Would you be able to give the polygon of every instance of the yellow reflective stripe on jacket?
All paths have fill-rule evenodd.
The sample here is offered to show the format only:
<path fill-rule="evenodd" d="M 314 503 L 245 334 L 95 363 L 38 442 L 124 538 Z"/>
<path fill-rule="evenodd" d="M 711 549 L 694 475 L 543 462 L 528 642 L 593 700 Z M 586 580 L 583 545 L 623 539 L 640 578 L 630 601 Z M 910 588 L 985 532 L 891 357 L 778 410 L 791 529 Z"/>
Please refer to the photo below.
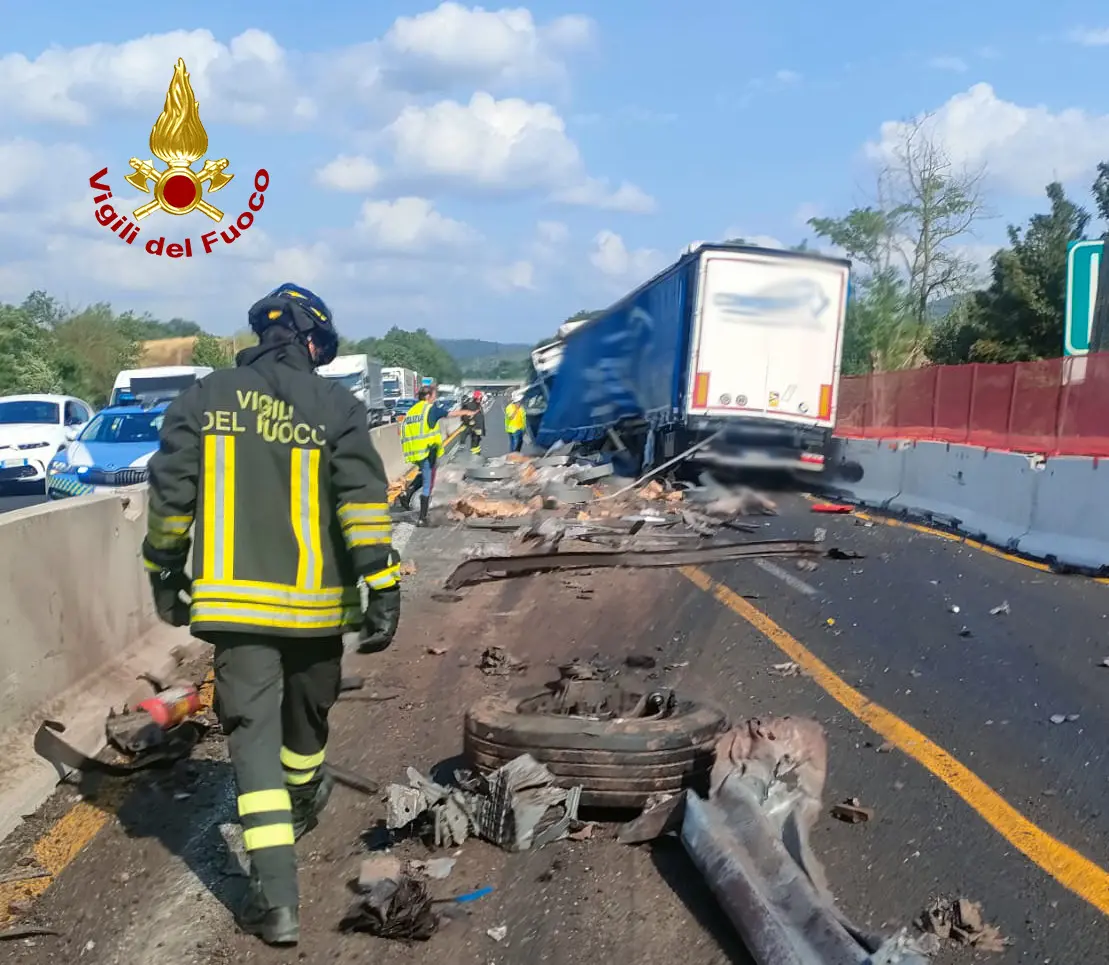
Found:
<path fill-rule="evenodd" d="M 148 509 L 147 532 L 147 537 L 151 545 L 158 549 L 172 550 L 181 546 L 186 542 L 189 531 L 193 523 L 193 516 L 183 516 L 161 517 L 153 511 Z"/>
<path fill-rule="evenodd" d="M 375 590 L 386 589 L 397 585 L 399 581 L 399 577 L 400 569 L 399 564 L 394 564 L 375 573 L 367 575 L 364 579 L 368 587 Z"/>
<path fill-rule="evenodd" d="M 347 626 L 356 626 L 361 622 L 362 614 L 360 604 L 297 610 L 251 602 L 198 601 L 194 599 L 191 609 L 191 620 L 193 624 L 206 623 L 243 624 L 295 630 L 300 629 L 337 629 Z"/>
<path fill-rule="evenodd" d="M 322 583 L 323 557 L 320 529 L 319 479 L 320 449 L 293 448 L 292 455 L 290 514 L 295 538 L 299 549 L 299 557 L 296 581 L 298 587 L 317 588 Z"/>
<path fill-rule="evenodd" d="M 196 580 L 192 586 L 192 599 L 196 602 L 244 602 L 295 609 L 312 609 L 357 606 L 361 600 L 357 586 L 309 589 L 279 584 L 240 580 L 219 582 L 206 580 Z"/>
<path fill-rule="evenodd" d="M 378 545 L 387 545 L 391 543 L 391 526 L 388 503 L 347 503 L 339 506 L 338 513 L 342 529 L 348 548 L 353 549 L 360 547 Z"/>
<path fill-rule="evenodd" d="M 210 434 L 204 437 L 204 546 L 202 576 L 208 579 L 224 580 L 233 578 L 235 532 L 235 436 Z"/>
<path fill-rule="evenodd" d="M 245 851 L 254 851 L 270 847 L 291 846 L 295 844 L 294 830 L 291 823 L 281 823 L 246 829 L 243 833 L 243 843 Z"/>

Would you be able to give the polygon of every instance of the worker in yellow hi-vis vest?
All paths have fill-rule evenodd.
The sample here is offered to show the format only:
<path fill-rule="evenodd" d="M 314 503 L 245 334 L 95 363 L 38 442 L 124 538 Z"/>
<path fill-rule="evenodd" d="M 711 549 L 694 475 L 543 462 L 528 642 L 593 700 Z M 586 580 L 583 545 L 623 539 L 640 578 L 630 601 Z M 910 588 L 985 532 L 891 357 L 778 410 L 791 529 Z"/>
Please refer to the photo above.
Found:
<path fill-rule="evenodd" d="M 318 377 L 314 369 L 334 359 L 339 342 L 326 304 L 308 289 L 286 283 L 253 305 L 248 318 L 260 344 L 239 354 L 234 368 L 216 371 L 195 383 L 166 409 L 158 452 L 150 459 L 148 525 L 142 553 L 160 618 L 214 644 L 215 705 L 227 742 L 238 789 L 237 806 L 252 872 L 239 924 L 271 945 L 294 945 L 299 937 L 297 868 L 294 842 L 317 824 L 333 785 L 324 765 L 329 713 L 339 694 L 344 631 L 361 628 L 361 649 L 374 653 L 392 642 L 400 615 L 399 562 L 392 549 L 386 473 L 369 435 L 364 404 L 338 382 Z M 195 534 L 191 581 L 186 574 L 192 530 Z M 359 581 L 368 588 L 368 604 L 363 611 Z"/>
<path fill-rule="evenodd" d="M 522 403 L 523 393 L 519 391 L 513 393 L 509 402 L 505 407 L 504 420 L 505 430 L 509 437 L 510 443 L 510 451 L 515 453 L 522 452 L 526 425 L 526 413 Z"/>
<path fill-rule="evenodd" d="M 417 473 L 409 483 L 399 500 L 403 508 L 408 508 L 412 497 L 416 492 L 420 492 L 418 526 L 428 526 L 430 503 L 438 460 L 442 453 L 444 443 L 441 424 L 442 418 L 462 416 L 463 409 L 452 410 L 438 401 L 438 388 L 435 384 L 422 386 L 418 392 L 417 401 L 404 416 L 401 428 L 402 449 L 406 462 L 418 468 Z"/>

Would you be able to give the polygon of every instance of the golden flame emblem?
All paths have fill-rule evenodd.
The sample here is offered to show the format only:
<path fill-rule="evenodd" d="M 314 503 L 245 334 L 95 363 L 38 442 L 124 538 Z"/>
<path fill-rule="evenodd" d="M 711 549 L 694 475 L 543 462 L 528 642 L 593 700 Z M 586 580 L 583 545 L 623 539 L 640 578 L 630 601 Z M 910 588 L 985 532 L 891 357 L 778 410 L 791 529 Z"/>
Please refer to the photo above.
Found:
<path fill-rule="evenodd" d="M 149 147 L 154 155 L 168 166 L 159 171 L 152 160 L 143 161 L 133 156 L 129 163 L 134 172 L 125 178 L 136 189 L 149 194 L 153 185 L 154 199 L 135 209 L 132 215 L 139 220 L 159 209 L 171 215 L 184 215 L 197 209 L 217 223 L 223 219 L 223 212 L 204 199 L 204 184 L 208 185 L 208 194 L 218 191 L 232 180 L 234 175 L 224 173 L 229 163 L 227 158 L 205 160 L 199 173 L 193 170 L 192 165 L 206 154 L 208 147 L 208 135 L 199 117 L 199 106 L 192 89 L 184 60 L 179 57 L 167 93 L 164 107 L 150 132 Z"/>

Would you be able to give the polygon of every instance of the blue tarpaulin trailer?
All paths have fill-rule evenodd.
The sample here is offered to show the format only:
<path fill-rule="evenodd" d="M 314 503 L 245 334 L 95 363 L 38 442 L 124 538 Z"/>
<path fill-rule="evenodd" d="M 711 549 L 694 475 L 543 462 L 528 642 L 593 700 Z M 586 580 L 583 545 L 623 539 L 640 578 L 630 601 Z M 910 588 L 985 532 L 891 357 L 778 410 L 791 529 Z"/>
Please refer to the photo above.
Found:
<path fill-rule="evenodd" d="M 702 244 L 595 318 L 564 334 L 558 366 L 539 381 L 545 397 L 534 431 L 537 443 L 617 444 L 613 436 L 649 465 L 715 433 L 717 439 L 698 454 L 701 461 L 755 467 L 821 470 L 834 419 L 850 267 L 849 261 L 812 254 L 724 244 Z"/>

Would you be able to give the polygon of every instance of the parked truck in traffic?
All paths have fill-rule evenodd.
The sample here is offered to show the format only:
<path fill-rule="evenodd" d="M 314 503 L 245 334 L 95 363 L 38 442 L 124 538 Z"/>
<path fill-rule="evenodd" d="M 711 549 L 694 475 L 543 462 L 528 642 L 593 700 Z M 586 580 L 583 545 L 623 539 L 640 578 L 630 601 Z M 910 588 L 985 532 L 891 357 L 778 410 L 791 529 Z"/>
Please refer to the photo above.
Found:
<path fill-rule="evenodd" d="M 338 356 L 332 362 L 317 369 L 317 373 L 322 377 L 339 381 L 355 395 L 366 407 L 369 425 L 373 427 L 386 421 L 386 410 L 383 386 L 383 370 L 381 364 L 367 355 L 352 355 Z"/>
<path fill-rule="evenodd" d="M 697 243 L 677 261 L 598 316 L 564 332 L 532 354 L 533 381 L 525 405 L 536 442 L 546 447 L 561 441 L 617 450 L 638 468 L 655 466 L 702 442 L 693 461 L 730 467 L 820 471 L 834 424 L 850 270 L 849 261 L 812 254 L 739 245 Z"/>
<path fill-rule="evenodd" d="M 412 398 L 416 397 L 419 379 L 415 371 L 399 367 L 387 367 L 382 369 L 382 375 L 385 399 Z"/>

